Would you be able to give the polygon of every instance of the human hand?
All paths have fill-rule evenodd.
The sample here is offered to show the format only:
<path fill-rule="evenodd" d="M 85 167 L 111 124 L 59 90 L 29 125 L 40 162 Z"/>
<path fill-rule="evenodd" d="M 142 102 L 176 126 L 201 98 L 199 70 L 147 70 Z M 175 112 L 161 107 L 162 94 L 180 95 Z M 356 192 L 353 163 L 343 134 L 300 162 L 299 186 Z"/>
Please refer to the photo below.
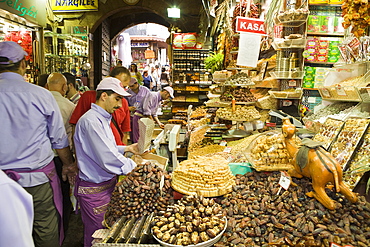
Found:
<path fill-rule="evenodd" d="M 136 155 L 140 154 L 139 153 L 139 151 L 138 144 L 136 143 L 128 146 L 126 146 L 125 151 L 126 152 L 130 152 Z"/>
<path fill-rule="evenodd" d="M 158 124 L 161 129 L 165 129 L 164 128 L 165 125 L 163 123 L 159 122 Z"/>
<path fill-rule="evenodd" d="M 62 178 L 64 182 L 65 180 L 66 182 L 67 178 L 71 186 L 75 184 L 76 177 L 78 173 L 77 161 L 76 163 L 76 161 L 70 165 L 63 165 L 62 170 Z"/>
<path fill-rule="evenodd" d="M 134 106 L 130 106 L 129 108 L 130 112 L 134 112 L 136 109 L 136 107 Z"/>

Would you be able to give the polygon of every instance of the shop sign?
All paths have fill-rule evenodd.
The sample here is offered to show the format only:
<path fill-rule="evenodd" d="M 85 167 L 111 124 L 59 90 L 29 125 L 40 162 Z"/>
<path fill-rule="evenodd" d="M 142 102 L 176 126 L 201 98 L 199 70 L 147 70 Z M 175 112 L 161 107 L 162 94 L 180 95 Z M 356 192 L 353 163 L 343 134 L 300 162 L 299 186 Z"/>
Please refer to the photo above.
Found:
<path fill-rule="evenodd" d="M 237 17 L 236 28 L 236 32 L 245 32 L 259 34 L 266 34 L 265 32 L 264 25 L 264 21 L 259 19 L 242 17 L 238 16 L 240 17 Z"/>
<path fill-rule="evenodd" d="M 148 47 L 149 46 L 149 42 L 131 42 L 131 47 Z"/>
<path fill-rule="evenodd" d="M 98 9 L 98 0 L 50 0 L 51 2 L 51 8 L 53 12 L 72 12 L 91 11 L 97 11 Z"/>
<path fill-rule="evenodd" d="M 145 53 L 145 59 L 150 59 L 155 58 L 155 54 L 153 50 L 146 50 Z"/>
<path fill-rule="evenodd" d="M 18 16 L 22 17 L 31 22 L 38 24 L 42 26 L 46 26 L 46 7 L 45 9 L 46 2 L 47 1 L 43 0 L 37 2 L 37 6 L 35 6 L 35 1 L 29 0 L 0 0 L 0 8 L 10 12 Z"/>

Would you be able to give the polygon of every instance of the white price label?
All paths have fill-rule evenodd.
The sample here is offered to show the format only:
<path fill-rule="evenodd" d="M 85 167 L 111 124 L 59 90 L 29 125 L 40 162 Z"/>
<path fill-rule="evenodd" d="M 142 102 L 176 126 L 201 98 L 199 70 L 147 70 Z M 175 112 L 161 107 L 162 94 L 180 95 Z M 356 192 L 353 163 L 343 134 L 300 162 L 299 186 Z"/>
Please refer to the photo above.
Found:
<path fill-rule="evenodd" d="M 321 91 L 324 97 L 329 98 L 331 97 L 331 95 L 328 89 L 324 88 L 322 88 Z"/>
<path fill-rule="evenodd" d="M 336 86 L 336 91 L 338 95 L 343 96 L 347 96 L 347 95 L 343 87 L 339 86 L 337 88 Z"/>
<path fill-rule="evenodd" d="M 232 149 L 231 147 L 225 147 L 225 150 L 224 148 L 223 152 L 228 153 L 230 153 Z"/>
<path fill-rule="evenodd" d="M 165 178 L 163 174 L 161 177 L 160 184 L 160 188 L 159 186 L 161 197 L 163 193 L 163 189 Z"/>
<path fill-rule="evenodd" d="M 286 190 L 288 190 L 289 187 L 291 183 L 291 178 L 287 172 L 283 171 L 281 171 L 281 176 L 279 181 L 279 185 Z"/>
<path fill-rule="evenodd" d="M 221 141 L 219 145 L 222 146 L 226 146 L 227 144 L 227 142 L 225 141 Z"/>
<path fill-rule="evenodd" d="M 283 100 L 282 104 L 283 102 L 283 106 L 291 106 L 292 105 L 292 101 L 288 100 Z"/>
<path fill-rule="evenodd" d="M 297 84 L 296 80 L 289 80 L 289 83 L 288 83 L 290 87 L 294 87 L 298 85 Z"/>

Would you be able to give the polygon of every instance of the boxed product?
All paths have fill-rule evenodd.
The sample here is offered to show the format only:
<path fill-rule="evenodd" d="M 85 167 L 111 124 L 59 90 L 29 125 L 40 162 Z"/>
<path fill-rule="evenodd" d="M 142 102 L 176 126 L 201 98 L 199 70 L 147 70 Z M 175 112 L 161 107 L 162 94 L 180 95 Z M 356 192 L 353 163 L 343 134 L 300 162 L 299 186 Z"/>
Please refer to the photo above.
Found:
<path fill-rule="evenodd" d="M 328 58 L 327 55 L 317 55 L 317 57 L 316 57 L 318 62 L 328 62 Z"/>
<path fill-rule="evenodd" d="M 309 15 L 308 19 L 307 28 L 307 32 L 320 32 L 320 16 L 316 15 Z"/>
<path fill-rule="evenodd" d="M 344 33 L 344 28 L 342 24 L 343 22 L 343 17 L 336 16 L 334 20 L 334 32 L 337 33 Z"/>
<path fill-rule="evenodd" d="M 304 68 L 306 76 L 308 74 L 315 74 L 316 70 L 316 67 L 305 66 Z"/>
<path fill-rule="evenodd" d="M 314 88 L 315 83 L 314 80 L 308 80 L 304 79 L 303 83 L 302 87 L 303 85 L 303 88 Z"/>
<path fill-rule="evenodd" d="M 340 55 L 339 54 L 335 55 L 331 55 L 329 54 L 328 58 L 328 62 L 332 63 L 336 63 L 339 59 Z"/>

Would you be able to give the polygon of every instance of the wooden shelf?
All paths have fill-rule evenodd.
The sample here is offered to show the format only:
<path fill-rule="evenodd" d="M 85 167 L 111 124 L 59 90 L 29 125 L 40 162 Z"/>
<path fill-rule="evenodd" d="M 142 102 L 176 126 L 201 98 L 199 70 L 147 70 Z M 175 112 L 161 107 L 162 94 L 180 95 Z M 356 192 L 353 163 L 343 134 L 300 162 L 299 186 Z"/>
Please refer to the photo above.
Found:
<path fill-rule="evenodd" d="M 344 35 L 344 33 L 329 33 L 313 32 L 307 32 L 307 36 L 324 36 L 339 37 L 343 37 Z"/>
<path fill-rule="evenodd" d="M 309 6 L 317 6 L 332 7 L 340 7 L 343 5 L 339 4 L 327 4 L 321 3 L 323 4 L 309 4 Z"/>

